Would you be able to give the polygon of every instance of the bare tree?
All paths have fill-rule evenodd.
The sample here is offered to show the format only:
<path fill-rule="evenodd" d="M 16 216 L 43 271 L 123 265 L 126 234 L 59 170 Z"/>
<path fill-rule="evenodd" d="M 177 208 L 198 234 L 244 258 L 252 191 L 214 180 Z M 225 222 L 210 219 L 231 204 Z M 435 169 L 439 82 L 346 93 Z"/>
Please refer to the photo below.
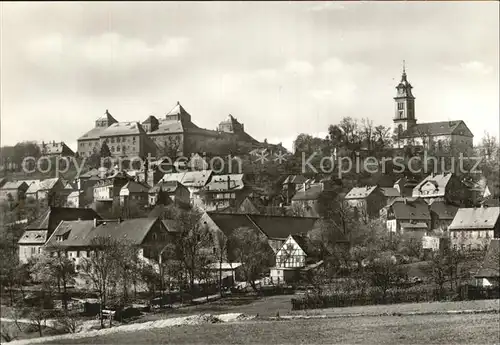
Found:
<path fill-rule="evenodd" d="M 273 253 L 265 237 L 252 229 L 243 227 L 236 229 L 228 240 L 229 242 L 228 246 L 230 252 L 235 260 L 236 261 L 241 263 L 246 280 L 256 292 L 258 290 L 255 282 L 270 264 Z"/>
<path fill-rule="evenodd" d="M 69 285 L 74 282 L 76 275 L 74 264 L 66 255 L 65 250 L 56 246 L 54 246 L 49 249 L 52 255 L 42 255 L 37 258 L 34 266 L 33 271 L 44 284 L 47 287 L 53 286 L 57 287 L 60 297 L 61 295 L 64 309 L 67 310 L 68 306 L 68 297 L 67 290 Z"/>
<path fill-rule="evenodd" d="M 101 307 L 100 314 L 101 327 L 104 327 L 104 325 L 102 309 L 105 308 L 111 293 L 111 288 L 119 277 L 117 267 L 122 259 L 121 255 L 122 251 L 120 249 L 121 243 L 113 238 L 103 237 L 97 237 L 91 240 L 90 247 L 96 249 L 90 253 L 89 257 L 82 259 L 82 270 L 89 279 L 94 289 L 96 290 L 99 297 Z"/>
<path fill-rule="evenodd" d="M 206 261 L 208 257 L 212 256 L 213 238 L 207 226 L 202 219 L 203 214 L 199 211 L 195 209 L 185 210 L 177 208 L 170 208 L 171 214 L 166 216 L 174 220 L 177 231 L 176 235 L 173 240 L 175 245 L 177 258 L 182 264 L 185 275 L 188 277 L 190 289 L 194 289 L 195 279 L 199 273 L 202 266 Z"/>

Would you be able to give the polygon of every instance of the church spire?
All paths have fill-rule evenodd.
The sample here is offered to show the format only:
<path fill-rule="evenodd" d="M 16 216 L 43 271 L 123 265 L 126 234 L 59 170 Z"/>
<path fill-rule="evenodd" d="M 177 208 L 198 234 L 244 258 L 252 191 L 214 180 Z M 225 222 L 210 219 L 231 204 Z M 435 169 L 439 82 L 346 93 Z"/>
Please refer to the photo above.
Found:
<path fill-rule="evenodd" d="M 407 82 L 407 78 L 405 64 L 405 60 L 403 60 L 402 78 L 401 81 L 403 82 Z"/>

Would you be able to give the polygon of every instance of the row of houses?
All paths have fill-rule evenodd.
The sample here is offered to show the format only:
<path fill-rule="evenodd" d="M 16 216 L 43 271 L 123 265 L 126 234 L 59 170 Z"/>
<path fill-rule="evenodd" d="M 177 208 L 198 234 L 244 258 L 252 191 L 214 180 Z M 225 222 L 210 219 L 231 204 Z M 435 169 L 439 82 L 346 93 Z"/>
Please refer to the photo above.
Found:
<path fill-rule="evenodd" d="M 158 262 L 160 254 L 167 244 L 171 243 L 180 230 L 177 226 L 175 220 L 162 220 L 152 211 L 149 217 L 130 219 L 102 219 L 93 209 L 50 207 L 45 213 L 26 227 L 22 237 L 18 240 L 20 262 L 26 263 L 34 257 L 48 251 L 64 252 L 74 263 L 78 271 L 82 259 L 87 257 L 98 248 L 95 238 L 112 238 L 116 240 L 125 241 L 136 247 L 138 257 L 146 261 L 151 260 Z M 268 258 L 272 281 L 283 282 L 294 278 L 297 274 L 318 262 L 315 258 L 307 239 L 309 233 L 320 226 L 318 218 L 302 217 L 292 217 L 205 212 L 200 219 L 201 224 L 211 233 L 211 241 L 206 250 L 213 255 L 217 262 L 222 257 L 225 263 L 235 261 L 231 254 L 231 249 L 224 245 L 237 229 L 244 228 L 250 229 L 267 239 L 272 255 Z"/>

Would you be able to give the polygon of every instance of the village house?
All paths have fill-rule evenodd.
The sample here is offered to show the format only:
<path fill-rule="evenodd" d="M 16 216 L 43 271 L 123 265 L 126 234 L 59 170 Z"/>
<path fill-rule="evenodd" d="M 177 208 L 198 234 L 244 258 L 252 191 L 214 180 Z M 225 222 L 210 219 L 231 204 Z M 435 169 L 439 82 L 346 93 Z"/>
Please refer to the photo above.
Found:
<path fill-rule="evenodd" d="M 0 202 L 19 202 L 25 198 L 25 194 L 29 186 L 23 181 L 14 181 L 12 182 L 7 182 L 3 184 L 0 188 Z"/>
<path fill-rule="evenodd" d="M 40 203 L 43 203 L 49 206 L 62 206 L 66 203 L 66 199 L 67 195 L 65 195 L 64 190 L 65 186 L 63 182 L 60 178 L 51 178 L 43 180 L 34 182 L 30 184 L 25 194 L 27 199 L 35 200 Z"/>
<path fill-rule="evenodd" d="M 271 281 L 275 284 L 279 284 L 297 282 L 301 277 L 301 273 L 307 267 L 318 263 L 314 260 L 312 248 L 307 237 L 299 235 L 289 235 L 284 243 L 276 253 L 275 266 L 270 269 L 270 275 Z M 323 262 L 317 262 L 320 264 Z"/>
<path fill-rule="evenodd" d="M 25 227 L 24 232 L 18 242 L 18 250 L 20 262 L 25 263 L 32 257 L 41 253 L 41 248 L 62 220 L 76 220 L 80 219 L 85 220 L 92 220 L 95 218 L 100 219 L 100 216 L 92 209 L 73 208 L 57 207 L 50 207 L 36 219 Z"/>
<path fill-rule="evenodd" d="M 228 208 L 229 207 L 233 208 L 238 206 L 243 200 L 245 196 L 249 194 L 249 187 L 246 188 L 243 174 L 229 174 L 227 175 L 213 175 L 209 183 L 202 189 L 200 193 L 203 203 L 203 208 L 208 211 L 211 211 Z"/>
<path fill-rule="evenodd" d="M 133 205 L 137 207 L 142 207 L 148 205 L 148 192 L 151 187 L 144 183 L 135 181 L 129 181 L 121 188 L 119 193 L 120 197 L 120 205 L 122 206 Z"/>
<path fill-rule="evenodd" d="M 459 179 L 457 175 L 450 173 L 436 174 L 432 173 L 419 183 L 413 190 L 412 196 L 420 198 L 430 204 L 436 201 L 441 201 L 463 207 L 470 205 L 470 198 L 471 196 L 470 191 L 464 183 Z"/>
<path fill-rule="evenodd" d="M 412 197 L 413 191 L 414 188 L 418 185 L 418 181 L 415 180 L 407 177 L 404 177 L 399 179 L 395 182 L 393 187 L 399 192 L 400 196 L 405 197 Z"/>
<path fill-rule="evenodd" d="M 318 228 L 320 225 L 317 218 L 309 217 L 267 216 L 269 215 L 243 214 L 232 214 L 216 212 L 206 212 L 202 218 L 207 225 L 209 230 L 213 233 L 215 238 L 225 241 L 233 235 L 234 231 L 240 228 L 250 228 L 266 238 L 271 249 L 275 253 L 283 246 L 289 235 L 306 235 L 311 231 Z M 219 252 L 221 245 L 221 244 L 214 240 L 214 253 Z M 274 265 L 275 256 L 270 259 L 270 266 Z M 226 251 L 230 250 L 226 247 Z"/>
<path fill-rule="evenodd" d="M 200 192 L 210 180 L 213 174 L 213 170 L 205 170 L 201 171 L 191 171 L 172 173 L 166 173 L 163 177 L 161 181 L 167 182 L 170 181 L 176 181 L 182 184 L 189 190 L 190 194 L 190 203 L 195 206 L 199 206 L 203 204 L 202 203 Z"/>
<path fill-rule="evenodd" d="M 167 205 L 172 203 L 176 205 L 190 205 L 190 191 L 183 185 L 177 181 L 168 181 L 164 182 L 160 182 L 148 190 L 149 197 L 148 201 L 150 206 L 153 206 L 159 204 L 163 204 Z"/>
<path fill-rule="evenodd" d="M 448 228 L 451 240 L 451 244 L 453 248 L 461 250 L 478 250 L 487 247 L 492 239 L 500 237 L 500 207 L 481 207 L 477 208 L 460 208 L 457 212 L 452 222 Z"/>
<path fill-rule="evenodd" d="M 125 172 L 119 171 L 103 180 L 101 180 L 93 186 L 93 190 L 94 202 L 112 203 L 114 201 L 119 201 L 120 193 L 121 188 L 128 183 L 131 179 Z"/>
<path fill-rule="evenodd" d="M 446 232 L 449 226 L 452 222 L 458 210 L 458 207 L 441 201 L 437 201 L 432 203 L 429 207 L 431 218 L 431 224 L 430 229 L 434 231 L 438 230 L 441 232 Z"/>
<path fill-rule="evenodd" d="M 329 206 L 329 202 L 337 197 L 341 183 L 339 180 L 333 180 L 330 178 L 319 178 L 315 179 L 306 180 L 296 192 L 291 200 L 291 205 L 290 209 L 292 214 L 298 216 L 315 217 L 319 217 L 323 215 Z"/>
<path fill-rule="evenodd" d="M 416 198 L 398 198 L 390 205 L 387 211 L 387 228 L 390 233 L 404 234 L 416 238 L 422 238 L 430 228 L 431 218 L 428 204 L 421 200 Z"/>
<path fill-rule="evenodd" d="M 380 187 L 376 186 L 353 187 L 344 197 L 344 205 L 352 214 L 354 218 L 358 218 L 368 220 L 368 219 L 378 217 L 382 208 L 386 205 L 386 198 Z"/>
<path fill-rule="evenodd" d="M 304 176 L 300 175 L 290 175 L 285 178 L 285 179 L 282 184 L 282 189 L 285 195 L 287 205 L 291 204 L 292 197 L 294 196 L 298 189 L 300 189 L 307 180 Z"/>
<path fill-rule="evenodd" d="M 391 204 L 393 201 L 402 196 L 397 188 L 391 187 L 380 187 L 379 186 L 380 190 L 385 198 L 387 205 Z"/>
<path fill-rule="evenodd" d="M 63 251 L 69 259 L 73 261 L 77 270 L 80 268 L 81 260 L 90 256 L 92 252 L 98 250 L 95 243 L 96 239 L 101 238 L 110 238 L 117 241 L 121 241 L 137 248 L 138 258 L 147 260 L 150 259 L 157 260 L 159 255 L 171 238 L 169 233 L 160 219 L 156 218 L 136 218 L 124 220 L 119 219 L 107 220 L 101 220 L 97 219 L 89 220 L 80 220 L 64 221 L 60 222 L 45 244 L 44 249 L 49 252 Z"/>
<path fill-rule="evenodd" d="M 85 201 L 84 195 L 84 191 L 78 190 L 73 190 L 68 196 L 66 200 L 66 206 L 72 208 L 83 208 L 88 205 Z"/>
<path fill-rule="evenodd" d="M 42 143 L 38 145 L 39 149 L 42 156 L 52 156 L 67 157 L 71 157 L 75 156 L 75 154 L 72 149 L 67 146 L 64 142 L 57 142 L 53 141 L 48 143 L 42 142 Z"/>
<path fill-rule="evenodd" d="M 485 287 L 498 287 L 500 284 L 500 239 L 492 239 L 489 245 L 484 259 L 478 271 L 474 276 L 476 280 L 477 285 Z"/>

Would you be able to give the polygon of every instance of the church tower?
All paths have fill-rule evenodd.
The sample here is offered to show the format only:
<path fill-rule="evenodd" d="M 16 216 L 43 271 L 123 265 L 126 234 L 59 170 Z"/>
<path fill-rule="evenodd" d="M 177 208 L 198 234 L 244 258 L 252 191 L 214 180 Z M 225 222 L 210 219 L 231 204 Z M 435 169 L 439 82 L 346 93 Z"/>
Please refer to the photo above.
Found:
<path fill-rule="evenodd" d="M 396 87 L 397 93 L 396 97 L 394 97 L 395 103 L 395 116 L 393 120 L 394 124 L 394 129 L 395 133 L 401 134 L 409 128 L 416 124 L 415 113 L 415 98 L 412 94 L 412 85 L 408 82 L 405 67 L 405 63 L 403 60 L 403 71 L 401 81 Z"/>

